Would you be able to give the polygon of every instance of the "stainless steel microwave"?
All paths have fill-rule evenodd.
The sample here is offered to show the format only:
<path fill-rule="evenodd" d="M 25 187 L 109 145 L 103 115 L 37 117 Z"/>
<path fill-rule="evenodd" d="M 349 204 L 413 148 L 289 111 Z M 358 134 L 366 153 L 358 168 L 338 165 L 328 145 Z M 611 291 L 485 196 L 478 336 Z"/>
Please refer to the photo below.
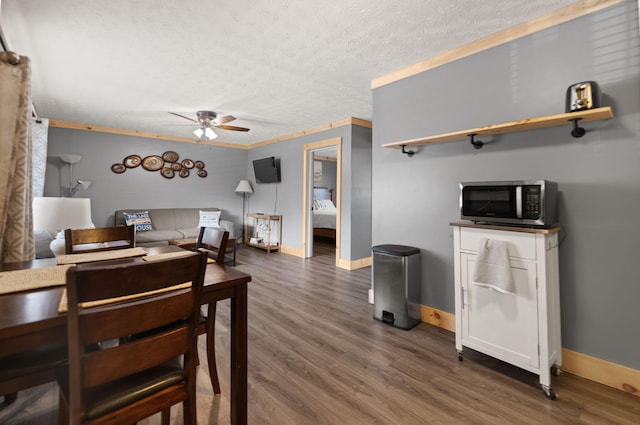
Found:
<path fill-rule="evenodd" d="M 460 182 L 460 204 L 461 218 L 477 222 L 546 227 L 557 223 L 557 183 L 544 180 L 525 180 L 521 181 Z"/>

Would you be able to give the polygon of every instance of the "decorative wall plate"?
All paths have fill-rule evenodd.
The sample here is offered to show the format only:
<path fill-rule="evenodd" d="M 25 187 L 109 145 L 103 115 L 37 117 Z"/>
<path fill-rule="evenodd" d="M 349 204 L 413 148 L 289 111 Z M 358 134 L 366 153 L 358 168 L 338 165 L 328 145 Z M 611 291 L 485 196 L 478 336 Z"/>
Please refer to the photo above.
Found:
<path fill-rule="evenodd" d="M 160 156 L 156 155 L 152 155 L 145 157 L 142 161 L 142 165 L 146 170 L 151 171 L 155 171 L 159 170 L 163 167 L 164 163 L 163 159 Z"/>
<path fill-rule="evenodd" d="M 162 158 L 167 162 L 174 163 L 178 160 L 179 156 L 176 152 L 172 151 L 167 151 L 163 153 Z"/>
<path fill-rule="evenodd" d="M 194 161 L 190 159 L 184 159 L 179 162 L 179 154 L 174 151 L 166 151 L 161 155 L 149 155 L 142 159 L 140 155 L 134 154 L 129 155 L 124 158 L 123 163 L 115 163 L 111 166 L 111 170 L 115 173 L 124 173 L 129 168 L 134 168 L 141 165 L 146 171 L 159 171 L 162 176 L 169 179 L 174 178 L 176 174 L 183 178 L 187 178 L 191 174 L 190 170 L 195 168 L 198 176 L 202 178 L 207 177 L 208 173 L 204 170 L 205 166 L 204 162 L 200 160 Z"/>
<path fill-rule="evenodd" d="M 166 178 L 170 179 L 174 177 L 175 175 L 174 170 L 169 167 L 163 167 L 161 170 L 161 175 Z"/>
<path fill-rule="evenodd" d="M 116 163 L 111 166 L 111 170 L 115 173 L 124 173 L 126 170 L 126 168 L 124 164 L 118 163 Z"/>
<path fill-rule="evenodd" d="M 141 157 L 138 155 L 133 154 L 135 155 L 130 155 L 125 158 L 123 162 L 124 166 L 128 168 L 134 168 L 140 165 L 142 161 Z"/>

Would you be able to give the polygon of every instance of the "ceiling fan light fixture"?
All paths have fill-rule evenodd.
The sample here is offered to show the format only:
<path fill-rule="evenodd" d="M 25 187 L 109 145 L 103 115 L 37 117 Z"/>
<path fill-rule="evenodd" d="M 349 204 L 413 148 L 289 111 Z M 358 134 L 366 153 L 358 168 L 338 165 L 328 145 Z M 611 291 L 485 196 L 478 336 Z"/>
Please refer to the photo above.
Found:
<path fill-rule="evenodd" d="M 215 140 L 213 139 L 217 138 L 217 134 L 213 131 L 211 127 L 207 127 L 204 132 L 205 136 L 210 140 Z"/>
<path fill-rule="evenodd" d="M 213 140 L 217 138 L 217 134 L 213 129 L 214 127 L 219 129 L 235 131 L 248 132 L 248 128 L 226 125 L 222 124 L 235 120 L 236 118 L 230 115 L 222 116 L 218 116 L 214 111 L 197 111 L 197 120 L 174 112 L 168 112 L 171 114 L 193 122 L 199 126 L 193 132 L 200 141 L 205 137 L 209 140 Z"/>

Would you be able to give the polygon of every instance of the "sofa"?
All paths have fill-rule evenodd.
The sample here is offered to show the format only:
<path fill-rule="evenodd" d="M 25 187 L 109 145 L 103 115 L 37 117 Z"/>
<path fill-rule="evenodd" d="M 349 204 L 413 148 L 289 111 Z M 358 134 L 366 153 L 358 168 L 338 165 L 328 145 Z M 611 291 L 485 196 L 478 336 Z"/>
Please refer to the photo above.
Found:
<path fill-rule="evenodd" d="M 221 211 L 217 208 L 164 208 L 160 209 L 123 209 L 115 211 L 114 219 L 116 226 L 122 225 L 126 225 L 125 214 L 136 214 L 148 212 L 151 223 L 152 230 L 142 231 L 136 231 L 136 246 L 147 247 L 168 245 L 168 241 L 187 238 L 197 238 L 199 233 L 200 211 Z M 230 232 L 228 237 L 235 237 L 233 224 L 231 221 L 219 219 L 219 226 Z"/>

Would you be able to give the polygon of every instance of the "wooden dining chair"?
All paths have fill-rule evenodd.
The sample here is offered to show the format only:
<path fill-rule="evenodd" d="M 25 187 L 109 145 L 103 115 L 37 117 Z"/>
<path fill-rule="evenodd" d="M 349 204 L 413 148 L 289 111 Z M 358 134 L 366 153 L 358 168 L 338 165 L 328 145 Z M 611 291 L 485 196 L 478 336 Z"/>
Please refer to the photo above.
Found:
<path fill-rule="evenodd" d="M 84 253 L 135 247 L 135 233 L 134 226 L 115 226 L 113 227 L 78 229 L 65 229 L 65 254 Z"/>
<path fill-rule="evenodd" d="M 68 309 L 67 337 L 69 365 L 59 369 L 57 376 L 60 392 L 59 424 L 125 424 L 134 423 L 158 412 L 162 413 L 162 424 L 168 424 L 171 405 L 183 402 L 184 424 L 196 424 L 195 378 L 196 372 L 197 329 L 206 263 L 206 254 L 192 253 L 182 257 L 125 264 L 121 262 L 88 263 L 69 268 L 67 275 Z M 119 344 L 103 342 L 121 340 L 130 335 L 137 336 L 128 342 Z"/>
<path fill-rule="evenodd" d="M 219 395 L 221 392 L 215 358 L 215 326 L 216 302 L 207 304 L 207 314 L 201 314 L 198 330 L 198 335 L 207 334 L 206 340 L 208 367 L 214 393 Z M 223 265 L 229 236 L 229 232 L 221 228 L 209 227 L 201 227 L 196 244 L 196 251 L 204 252 L 219 265 Z"/>
<path fill-rule="evenodd" d="M 203 252 L 206 252 L 209 258 L 213 259 L 216 263 L 223 264 L 229 237 L 229 232 L 222 228 L 212 227 L 201 227 L 199 233 L 196 243 L 196 249 Z"/>

